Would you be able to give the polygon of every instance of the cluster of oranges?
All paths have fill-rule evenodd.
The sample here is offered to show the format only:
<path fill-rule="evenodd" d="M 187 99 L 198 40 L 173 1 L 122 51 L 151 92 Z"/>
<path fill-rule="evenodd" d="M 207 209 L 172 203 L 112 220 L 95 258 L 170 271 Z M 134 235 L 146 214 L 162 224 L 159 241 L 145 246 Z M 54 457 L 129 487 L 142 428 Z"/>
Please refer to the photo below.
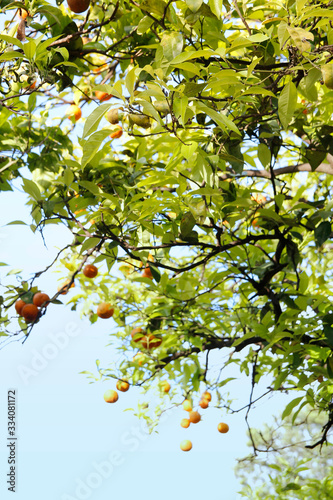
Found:
<path fill-rule="evenodd" d="M 193 410 L 191 401 L 189 399 L 185 399 L 182 405 L 184 410 L 188 413 L 188 418 L 182 418 L 180 425 L 184 428 L 188 428 L 191 424 L 195 424 L 201 421 L 201 416 L 199 412 Z M 207 409 L 211 400 L 211 393 L 205 391 L 202 395 L 199 404 L 200 408 Z M 192 448 L 192 442 L 189 440 L 183 440 L 180 445 L 181 451 L 190 451 Z M 226 433 L 230 430 L 228 424 L 224 423 L 219 423 L 217 428 L 220 433 Z"/>
<path fill-rule="evenodd" d="M 110 403 L 114 403 L 118 401 L 119 397 L 118 392 L 115 390 L 107 390 L 104 394 L 104 398 L 105 402 Z M 118 391 L 123 392 L 127 392 L 129 388 L 130 387 L 128 382 L 124 380 L 118 380 L 116 384 L 116 387 Z"/>
<path fill-rule="evenodd" d="M 114 312 L 114 308 L 112 307 L 110 303 L 107 303 L 103 302 L 97 306 L 97 316 L 103 319 L 107 319 L 113 316 Z M 96 277 L 98 273 L 98 269 L 95 265 L 87 264 L 83 269 L 83 273 L 86 278 L 92 279 Z"/>
<path fill-rule="evenodd" d="M 40 308 L 45 307 L 50 303 L 50 297 L 46 293 L 38 292 L 33 295 L 32 303 L 19 299 L 15 303 L 15 309 L 18 315 L 24 318 L 27 323 L 34 322 L 38 317 L 40 312 Z"/>

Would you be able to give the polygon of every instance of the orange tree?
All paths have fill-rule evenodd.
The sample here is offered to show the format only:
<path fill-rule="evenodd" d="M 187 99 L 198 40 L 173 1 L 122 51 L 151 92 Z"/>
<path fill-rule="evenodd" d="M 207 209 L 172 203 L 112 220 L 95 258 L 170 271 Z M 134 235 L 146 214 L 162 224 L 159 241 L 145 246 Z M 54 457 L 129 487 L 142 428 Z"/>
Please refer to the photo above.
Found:
<path fill-rule="evenodd" d="M 312 446 L 326 442 L 332 425 L 333 359 L 332 255 L 333 93 L 333 10 L 330 1 L 283 0 L 242 2 L 223 0 L 146 0 L 92 1 L 81 14 L 71 11 L 66 2 L 55 5 L 42 0 L 9 3 L 1 0 L 0 70 L 0 189 L 10 191 L 13 180 L 20 178 L 31 208 L 32 230 L 42 232 L 46 224 L 63 224 L 73 236 L 71 244 L 60 252 L 57 259 L 66 269 L 67 284 L 50 299 L 55 305 L 74 283 L 72 308 L 81 308 L 91 321 L 115 321 L 111 342 L 123 353 L 118 366 L 98 367 L 99 377 L 112 377 L 145 387 L 154 379 L 168 379 L 173 391 L 187 398 L 206 388 L 218 396 L 218 405 L 225 406 L 229 382 L 222 371 L 229 365 L 249 375 L 250 407 L 253 401 L 253 388 L 265 374 L 272 380 L 267 392 L 292 391 L 295 395 L 283 415 L 297 414 L 306 403 L 326 416 L 321 436 Z M 1 316 L 2 336 L 29 339 L 35 323 L 48 313 L 45 303 L 34 320 L 19 317 L 19 327 L 14 326 L 16 299 L 31 303 L 38 286 L 38 273 L 31 279 L 2 288 Z M 210 370 L 211 354 L 222 349 L 224 354 L 218 375 Z M 92 279 L 81 272 L 87 264 L 97 266 L 98 274 Z M 81 10 L 80 1 L 69 3 L 75 11 Z M 101 303 L 104 312 L 99 318 L 96 312 Z"/>

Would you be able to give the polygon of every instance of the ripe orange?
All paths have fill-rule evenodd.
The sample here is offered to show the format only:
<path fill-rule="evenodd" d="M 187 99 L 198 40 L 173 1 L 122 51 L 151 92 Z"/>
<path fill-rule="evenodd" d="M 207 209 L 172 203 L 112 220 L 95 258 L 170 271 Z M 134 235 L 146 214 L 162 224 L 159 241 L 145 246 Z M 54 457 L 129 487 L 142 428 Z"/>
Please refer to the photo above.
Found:
<path fill-rule="evenodd" d="M 104 400 L 108 403 L 114 403 L 118 400 L 118 396 L 119 397 L 117 392 L 113 390 L 107 390 L 104 394 Z"/>
<path fill-rule="evenodd" d="M 31 322 L 35 321 L 38 315 L 39 311 L 36 305 L 32 304 L 27 304 L 22 308 L 21 313 L 21 314 L 27 322 Z"/>
<path fill-rule="evenodd" d="M 186 428 L 188 428 L 190 425 L 190 420 L 186 418 L 185 418 L 181 420 L 181 427 Z"/>
<path fill-rule="evenodd" d="M 99 91 L 95 91 L 95 95 L 96 99 L 100 100 L 101 101 L 106 101 L 112 98 L 114 96 L 111 94 L 109 94 L 105 92 Z"/>
<path fill-rule="evenodd" d="M 151 334 L 143 336 L 140 340 L 141 344 L 142 344 L 143 348 L 148 349 L 154 349 L 160 346 L 162 342 L 162 339 Z"/>
<path fill-rule="evenodd" d="M 209 405 L 209 401 L 207 399 L 203 399 L 199 402 L 199 406 L 203 409 L 206 409 Z"/>
<path fill-rule="evenodd" d="M 110 134 L 110 138 L 112 139 L 116 139 L 121 137 L 123 135 L 123 131 L 122 128 L 118 128 L 118 129 L 114 131 L 114 132 Z"/>
<path fill-rule="evenodd" d="M 125 381 L 118 380 L 116 384 L 116 388 L 120 391 L 123 392 L 127 392 L 129 388 L 129 383 Z"/>
<path fill-rule="evenodd" d="M 76 121 L 80 119 L 82 115 L 82 113 L 81 109 L 78 105 L 72 104 L 74 105 L 69 106 L 66 111 L 66 115 L 70 118 L 74 116 L 75 120 Z"/>
<path fill-rule="evenodd" d="M 153 279 L 153 276 L 151 271 L 148 265 L 143 271 L 141 276 L 145 278 Z"/>
<path fill-rule="evenodd" d="M 133 357 L 133 362 L 137 363 L 140 367 L 145 362 L 146 358 L 144 354 L 145 353 L 139 352 Z"/>
<path fill-rule="evenodd" d="M 254 193 L 251 197 L 252 200 L 259 204 L 263 204 L 266 203 L 267 199 L 266 196 L 263 195 L 259 193 Z"/>
<path fill-rule="evenodd" d="M 75 13 L 81 13 L 85 11 L 89 8 L 90 2 L 90 0 L 67 0 L 68 6 L 71 11 Z"/>
<path fill-rule="evenodd" d="M 170 391 L 171 387 L 168 381 L 163 381 L 161 384 L 161 388 L 163 392 L 168 393 Z"/>
<path fill-rule="evenodd" d="M 206 391 L 202 394 L 202 399 L 206 399 L 209 403 L 211 401 L 212 397 L 210 392 Z"/>
<path fill-rule="evenodd" d="M 33 304 L 37 306 L 37 307 L 41 307 L 44 303 L 45 306 L 47 306 L 50 300 L 50 297 L 45 293 L 39 292 L 35 294 L 34 295 L 33 300 Z"/>
<path fill-rule="evenodd" d="M 19 8 L 18 11 L 19 17 L 24 20 L 29 16 L 29 12 L 26 10 L 22 8 Z"/>
<path fill-rule="evenodd" d="M 58 287 L 58 292 L 61 292 L 61 294 L 66 295 L 68 292 L 68 286 L 71 280 L 67 279 L 63 284 Z M 69 288 L 75 287 L 75 283 L 73 282 L 70 286 Z"/>
<path fill-rule="evenodd" d="M 132 341 L 135 342 L 139 342 L 145 335 L 145 331 L 140 327 L 135 327 L 131 332 Z"/>
<path fill-rule="evenodd" d="M 113 316 L 114 312 L 114 309 L 112 308 L 110 303 L 104 303 L 104 302 L 100 304 L 99 305 L 97 309 L 97 314 L 100 318 L 107 319 Z"/>
<path fill-rule="evenodd" d="M 229 427 L 228 424 L 224 423 L 219 423 L 217 428 L 220 433 L 227 433 L 229 431 Z"/>
<path fill-rule="evenodd" d="M 15 303 L 15 307 L 17 314 L 22 315 L 21 313 L 22 309 L 26 304 L 27 303 L 22 300 L 23 299 L 18 299 Z"/>
<path fill-rule="evenodd" d="M 185 399 L 182 405 L 184 410 L 190 412 L 192 411 L 192 405 L 190 400 L 186 399 Z"/>
<path fill-rule="evenodd" d="M 196 411 L 191 411 L 189 414 L 189 419 L 191 423 L 198 423 L 201 419 L 201 415 Z"/>
<path fill-rule="evenodd" d="M 89 278 L 93 278 L 97 276 L 98 272 L 98 268 L 96 266 L 89 264 L 87 264 L 83 269 L 83 273 L 85 277 Z"/>
<path fill-rule="evenodd" d="M 183 440 L 180 445 L 181 450 L 184 451 L 190 451 L 192 448 L 192 442 L 188 440 Z"/>

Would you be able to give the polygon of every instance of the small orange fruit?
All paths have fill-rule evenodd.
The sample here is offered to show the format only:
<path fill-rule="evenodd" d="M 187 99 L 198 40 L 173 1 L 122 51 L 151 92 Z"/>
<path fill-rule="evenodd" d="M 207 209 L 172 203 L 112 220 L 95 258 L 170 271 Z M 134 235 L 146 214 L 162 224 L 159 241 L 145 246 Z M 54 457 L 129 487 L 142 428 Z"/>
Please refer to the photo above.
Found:
<path fill-rule="evenodd" d="M 22 309 L 26 304 L 27 303 L 22 300 L 23 299 L 18 299 L 15 303 L 15 307 L 17 314 L 22 315 L 21 313 Z"/>
<path fill-rule="evenodd" d="M 61 294 L 66 295 L 68 293 L 68 289 L 74 287 L 75 287 L 74 281 L 68 288 L 70 281 L 72 280 L 68 279 L 63 284 L 58 287 L 58 292 L 61 292 Z"/>
<path fill-rule="evenodd" d="M 190 451 L 192 448 L 192 442 L 189 440 L 183 440 L 180 445 L 181 450 L 184 451 Z"/>
<path fill-rule="evenodd" d="M 109 94 L 105 92 L 99 91 L 95 91 L 95 95 L 96 99 L 100 100 L 101 101 L 106 101 L 112 98 L 114 96 L 111 94 Z"/>
<path fill-rule="evenodd" d="M 81 13 L 85 11 L 89 8 L 90 2 L 90 0 L 67 0 L 68 6 L 71 11 L 75 13 Z"/>
<path fill-rule="evenodd" d="M 77 121 L 81 118 L 82 114 L 81 108 L 77 105 L 73 104 L 74 105 L 69 106 L 66 111 L 66 115 L 71 118 L 72 117 L 76 118 L 75 119 L 75 121 Z"/>
<path fill-rule="evenodd" d="M 184 410 L 190 412 L 192 411 L 192 405 L 190 400 L 186 399 L 185 399 L 182 405 Z"/>
<path fill-rule="evenodd" d="M 133 358 L 133 362 L 137 363 L 140 367 L 146 361 L 146 357 L 143 352 L 138 352 Z"/>
<path fill-rule="evenodd" d="M 114 309 L 112 308 L 110 303 L 104 303 L 104 302 L 100 304 L 99 305 L 97 309 L 97 314 L 100 318 L 107 319 L 113 316 L 114 312 Z"/>
<path fill-rule="evenodd" d="M 145 331 L 140 327 L 135 327 L 131 332 L 132 341 L 135 342 L 139 342 L 145 335 Z"/>
<path fill-rule="evenodd" d="M 125 381 L 118 380 L 116 384 L 116 388 L 120 391 L 123 392 L 127 392 L 129 388 L 129 383 Z"/>
<path fill-rule="evenodd" d="M 203 409 L 206 409 L 209 405 L 209 401 L 207 399 L 203 399 L 199 402 L 199 406 Z"/>
<path fill-rule="evenodd" d="M 217 428 L 220 433 L 227 433 L 229 431 L 229 427 L 228 424 L 224 423 L 219 423 Z"/>
<path fill-rule="evenodd" d="M 202 399 L 206 399 L 209 403 L 211 401 L 212 397 L 210 392 L 206 391 L 202 394 Z"/>
<path fill-rule="evenodd" d="M 114 131 L 114 132 L 110 134 L 110 138 L 112 139 L 116 139 L 121 137 L 123 135 L 123 131 L 122 128 L 118 128 L 118 129 Z"/>
<path fill-rule="evenodd" d="M 189 419 L 191 423 L 198 423 L 201 419 L 201 415 L 196 411 L 191 411 L 189 414 Z"/>
<path fill-rule="evenodd" d="M 254 193 L 251 197 L 252 200 L 259 204 L 263 204 L 266 203 L 267 199 L 266 196 L 263 195 L 259 193 Z"/>
<path fill-rule="evenodd" d="M 162 339 L 151 334 L 147 335 L 146 335 L 141 338 L 140 341 L 143 347 L 144 348 L 149 350 L 150 349 L 154 349 L 160 346 L 162 342 Z"/>
<path fill-rule="evenodd" d="M 22 8 L 19 8 L 18 11 L 19 17 L 24 20 L 29 16 L 29 12 L 26 10 Z"/>
<path fill-rule="evenodd" d="M 149 266 L 147 266 L 143 271 L 141 276 L 145 278 L 153 279 L 153 276 L 151 270 Z"/>
<path fill-rule="evenodd" d="M 161 388 L 163 392 L 168 393 L 170 391 L 171 387 L 168 381 L 163 381 L 161 384 Z"/>
<path fill-rule="evenodd" d="M 21 313 L 21 314 L 27 322 L 31 322 L 35 321 L 38 315 L 39 311 L 36 305 L 32 304 L 27 304 L 22 308 Z"/>
<path fill-rule="evenodd" d="M 180 425 L 182 426 L 180 427 L 187 428 L 190 426 L 190 420 L 186 418 L 182 419 Z"/>
<path fill-rule="evenodd" d="M 45 306 L 47 306 L 50 300 L 50 297 L 45 293 L 39 292 L 35 294 L 34 295 L 33 300 L 33 304 L 37 306 L 37 307 L 41 307 L 44 303 Z"/>
<path fill-rule="evenodd" d="M 89 278 L 93 278 L 97 276 L 98 272 L 98 268 L 96 266 L 89 264 L 87 264 L 83 269 L 83 273 L 85 277 Z"/>
<path fill-rule="evenodd" d="M 104 394 L 104 400 L 108 403 L 115 403 L 118 399 L 118 393 L 114 390 L 107 390 Z"/>

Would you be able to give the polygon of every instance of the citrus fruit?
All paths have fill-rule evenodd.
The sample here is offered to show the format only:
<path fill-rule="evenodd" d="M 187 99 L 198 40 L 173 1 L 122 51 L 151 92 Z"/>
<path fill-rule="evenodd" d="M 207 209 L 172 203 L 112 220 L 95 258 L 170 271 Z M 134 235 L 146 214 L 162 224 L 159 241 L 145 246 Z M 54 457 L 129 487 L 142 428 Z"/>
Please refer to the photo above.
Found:
<path fill-rule="evenodd" d="M 151 271 L 148 265 L 143 271 L 141 276 L 145 278 L 153 279 L 153 276 Z"/>
<path fill-rule="evenodd" d="M 31 322 L 35 321 L 38 315 L 39 311 L 36 305 L 32 304 L 27 304 L 22 308 L 21 313 L 21 314 L 27 322 Z"/>
<path fill-rule="evenodd" d="M 112 308 L 110 303 L 100 303 L 97 309 L 97 314 L 100 318 L 107 319 L 113 316 L 114 312 L 114 309 Z"/>
<path fill-rule="evenodd" d="M 206 391 L 202 394 L 201 398 L 202 396 L 202 399 L 206 399 L 209 403 L 211 401 L 212 397 L 210 392 Z"/>
<path fill-rule="evenodd" d="M 74 104 L 70 106 L 69 106 L 66 111 L 66 115 L 69 117 L 74 117 L 76 121 L 80 119 L 82 115 L 82 112 L 80 107 Z"/>
<path fill-rule="evenodd" d="M 75 287 L 74 281 L 69 288 L 69 283 L 72 281 L 68 279 L 63 284 L 58 287 L 58 292 L 59 292 L 64 295 L 66 295 L 68 293 L 68 289 L 74 287 Z"/>
<path fill-rule="evenodd" d="M 105 92 L 99 91 L 95 91 L 95 95 L 96 99 L 100 100 L 101 101 L 106 101 L 112 98 L 114 96 L 111 94 L 109 94 Z"/>
<path fill-rule="evenodd" d="M 107 390 L 104 394 L 104 400 L 108 403 L 115 403 L 118 399 L 118 393 L 114 390 Z"/>
<path fill-rule="evenodd" d="M 85 277 L 89 278 L 93 278 L 97 276 L 98 272 L 98 268 L 96 266 L 89 264 L 87 264 L 83 269 L 83 273 Z"/>
<path fill-rule="evenodd" d="M 26 305 L 26 301 L 25 303 L 22 299 L 18 299 L 15 303 L 15 307 L 17 314 L 21 315 L 22 308 Z"/>
<path fill-rule="evenodd" d="M 192 411 L 192 405 L 190 400 L 186 399 L 184 400 L 182 405 L 184 410 L 190 412 Z"/>
<path fill-rule="evenodd" d="M 135 327 L 131 332 L 132 341 L 135 342 L 139 342 L 145 335 L 145 331 L 140 327 Z"/>
<path fill-rule="evenodd" d="M 189 440 L 183 440 L 180 445 L 181 450 L 184 451 L 190 451 L 192 448 L 192 442 Z"/>
<path fill-rule="evenodd" d="M 189 419 L 191 423 L 198 423 L 201 419 L 201 418 L 200 414 L 196 411 L 191 411 L 189 414 Z"/>
<path fill-rule="evenodd" d="M 206 409 L 209 405 L 209 401 L 206 399 L 201 399 L 200 403 L 199 401 L 199 405 L 202 409 Z"/>
<path fill-rule="evenodd" d="M 163 392 L 168 393 L 170 391 L 171 387 L 168 381 L 163 381 L 161 384 L 161 388 Z"/>
<path fill-rule="evenodd" d="M 33 300 L 33 304 L 37 306 L 37 307 L 41 307 L 44 303 L 45 306 L 47 306 L 50 300 L 50 297 L 45 293 L 39 292 L 35 294 L 34 295 Z"/>
<path fill-rule="evenodd" d="M 116 388 L 120 391 L 123 392 L 127 392 L 129 388 L 129 383 L 125 381 L 118 380 L 116 384 Z"/>
<path fill-rule="evenodd" d="M 112 139 L 116 139 L 121 137 L 123 135 L 123 131 L 122 128 L 118 128 L 118 129 L 114 131 L 114 132 L 110 134 L 110 138 Z"/>
<path fill-rule="evenodd" d="M 68 6 L 71 11 L 75 13 L 81 13 L 85 11 L 89 8 L 90 2 L 90 0 L 67 0 Z"/>
<path fill-rule="evenodd" d="M 182 426 L 180 427 L 187 428 L 190 426 L 190 420 L 186 418 L 182 419 L 180 425 Z"/>
<path fill-rule="evenodd" d="M 229 427 L 228 424 L 224 423 L 219 423 L 217 428 L 220 433 L 227 433 L 229 431 Z"/>

